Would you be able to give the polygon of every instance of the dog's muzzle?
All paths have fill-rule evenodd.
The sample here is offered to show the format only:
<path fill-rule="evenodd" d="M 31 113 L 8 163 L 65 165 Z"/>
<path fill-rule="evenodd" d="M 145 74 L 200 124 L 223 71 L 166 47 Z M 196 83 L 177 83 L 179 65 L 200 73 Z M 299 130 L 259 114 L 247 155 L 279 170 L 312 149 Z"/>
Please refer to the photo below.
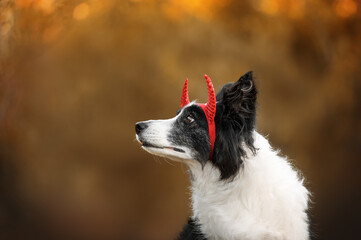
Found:
<path fill-rule="evenodd" d="M 135 128 L 136 134 L 140 134 L 142 131 L 148 127 L 148 124 L 144 122 L 139 122 L 135 124 Z"/>

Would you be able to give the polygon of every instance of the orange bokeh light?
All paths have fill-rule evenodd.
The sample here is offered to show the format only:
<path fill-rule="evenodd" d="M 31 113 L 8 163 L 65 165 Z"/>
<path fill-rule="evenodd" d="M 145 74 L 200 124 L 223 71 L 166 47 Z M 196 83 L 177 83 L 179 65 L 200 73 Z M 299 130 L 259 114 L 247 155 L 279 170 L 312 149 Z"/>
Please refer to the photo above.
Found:
<path fill-rule="evenodd" d="M 185 0 L 181 1 L 177 0 L 171 0 L 164 3 L 163 8 L 168 16 L 174 19 L 182 19 L 184 16 L 184 14 L 188 14 L 200 19 L 208 20 L 213 16 L 215 8 L 223 7 L 229 4 L 229 0 Z"/>
<path fill-rule="evenodd" d="M 338 15 L 341 17 L 345 18 L 349 17 L 353 15 L 357 12 L 357 6 L 358 8 L 356 1 L 352 0 L 339 0 L 335 2 L 334 7 L 337 15 Z"/>
<path fill-rule="evenodd" d="M 82 3 L 78 5 L 74 8 L 73 14 L 73 18 L 77 20 L 82 20 L 88 17 L 89 13 L 89 5 L 86 3 Z"/>
<path fill-rule="evenodd" d="M 15 4 L 19 7 L 26 8 L 30 7 L 34 1 L 35 0 L 15 0 Z"/>
<path fill-rule="evenodd" d="M 54 10 L 54 0 L 15 0 L 15 2 L 18 7 L 25 8 L 33 7 L 34 8 L 42 11 L 47 14 L 49 14 L 53 12 Z"/>
<path fill-rule="evenodd" d="M 279 0 L 261 0 L 260 3 L 259 7 L 261 11 L 269 15 L 276 15 L 280 10 L 281 5 L 281 1 Z"/>

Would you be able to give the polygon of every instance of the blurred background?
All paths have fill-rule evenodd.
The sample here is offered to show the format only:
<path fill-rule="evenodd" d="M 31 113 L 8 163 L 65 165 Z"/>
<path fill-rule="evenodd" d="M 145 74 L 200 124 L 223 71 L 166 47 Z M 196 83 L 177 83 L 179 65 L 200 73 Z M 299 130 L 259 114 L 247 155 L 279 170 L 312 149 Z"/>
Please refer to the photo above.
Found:
<path fill-rule="evenodd" d="M 274 147 L 281 149 L 303 173 L 308 187 L 313 194 L 310 212 L 318 239 L 360 239 L 361 191 L 360 187 L 361 147 L 361 2 L 357 0 L 155 0 L 0 0 L 0 239 L 78 239 L 163 240 L 175 238 L 190 214 L 189 183 L 185 166 L 151 156 L 143 151 L 135 140 L 134 125 L 136 121 L 173 117 L 179 107 L 182 86 L 186 77 L 190 78 L 190 98 L 206 102 L 207 90 L 202 74 L 207 73 L 212 79 L 217 91 L 226 83 L 236 80 L 248 70 L 254 70 L 259 90 L 258 131 L 267 136 Z"/>

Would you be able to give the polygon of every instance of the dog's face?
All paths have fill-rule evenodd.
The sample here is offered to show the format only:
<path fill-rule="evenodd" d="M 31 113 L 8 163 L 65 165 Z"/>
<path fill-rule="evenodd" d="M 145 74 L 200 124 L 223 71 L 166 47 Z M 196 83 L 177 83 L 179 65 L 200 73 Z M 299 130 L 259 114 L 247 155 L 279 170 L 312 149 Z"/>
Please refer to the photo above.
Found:
<path fill-rule="evenodd" d="M 136 123 L 136 137 L 138 141 L 142 143 L 142 148 L 153 154 L 170 158 L 174 160 L 196 160 L 201 161 L 209 156 L 210 146 L 209 141 L 207 119 L 202 109 L 194 102 L 179 110 L 177 115 L 173 118 L 165 120 L 152 120 Z"/>
<path fill-rule="evenodd" d="M 142 148 L 153 154 L 166 157 L 174 160 L 187 162 L 189 161 L 198 162 L 204 165 L 207 161 L 211 161 L 220 170 L 222 179 L 226 179 L 235 175 L 241 166 L 246 153 L 245 147 L 247 147 L 252 151 L 254 151 L 252 134 L 254 129 L 255 119 L 256 89 L 252 77 L 252 73 L 248 72 L 235 83 L 226 84 L 217 95 L 216 114 L 214 121 L 216 126 L 216 135 L 213 153 L 210 158 L 210 140 L 206 115 L 200 106 L 193 102 L 179 110 L 177 115 L 173 118 L 165 120 L 152 120 L 136 123 L 136 139 L 142 144 Z"/>

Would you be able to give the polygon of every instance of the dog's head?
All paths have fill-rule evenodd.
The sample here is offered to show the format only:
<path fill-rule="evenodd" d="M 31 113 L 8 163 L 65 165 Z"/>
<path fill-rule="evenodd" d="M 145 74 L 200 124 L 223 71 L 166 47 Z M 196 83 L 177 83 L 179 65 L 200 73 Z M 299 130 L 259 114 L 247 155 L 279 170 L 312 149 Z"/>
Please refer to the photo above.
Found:
<path fill-rule="evenodd" d="M 136 123 L 136 138 L 142 144 L 142 148 L 153 154 L 166 157 L 175 160 L 189 162 L 198 162 L 203 165 L 210 160 L 220 171 L 222 180 L 230 178 L 236 174 L 240 168 L 246 155 L 246 152 L 256 152 L 253 143 L 253 131 L 255 127 L 255 115 L 257 91 L 252 76 L 252 72 L 248 72 L 236 82 L 225 84 L 216 97 L 216 103 L 215 116 L 209 116 L 204 105 L 193 102 L 184 101 L 184 93 L 182 99 L 182 107 L 174 118 L 163 120 L 152 120 Z M 210 120 L 213 120 L 215 124 L 215 140 L 212 145 L 212 138 Z M 208 101 L 207 105 L 211 105 Z"/>

